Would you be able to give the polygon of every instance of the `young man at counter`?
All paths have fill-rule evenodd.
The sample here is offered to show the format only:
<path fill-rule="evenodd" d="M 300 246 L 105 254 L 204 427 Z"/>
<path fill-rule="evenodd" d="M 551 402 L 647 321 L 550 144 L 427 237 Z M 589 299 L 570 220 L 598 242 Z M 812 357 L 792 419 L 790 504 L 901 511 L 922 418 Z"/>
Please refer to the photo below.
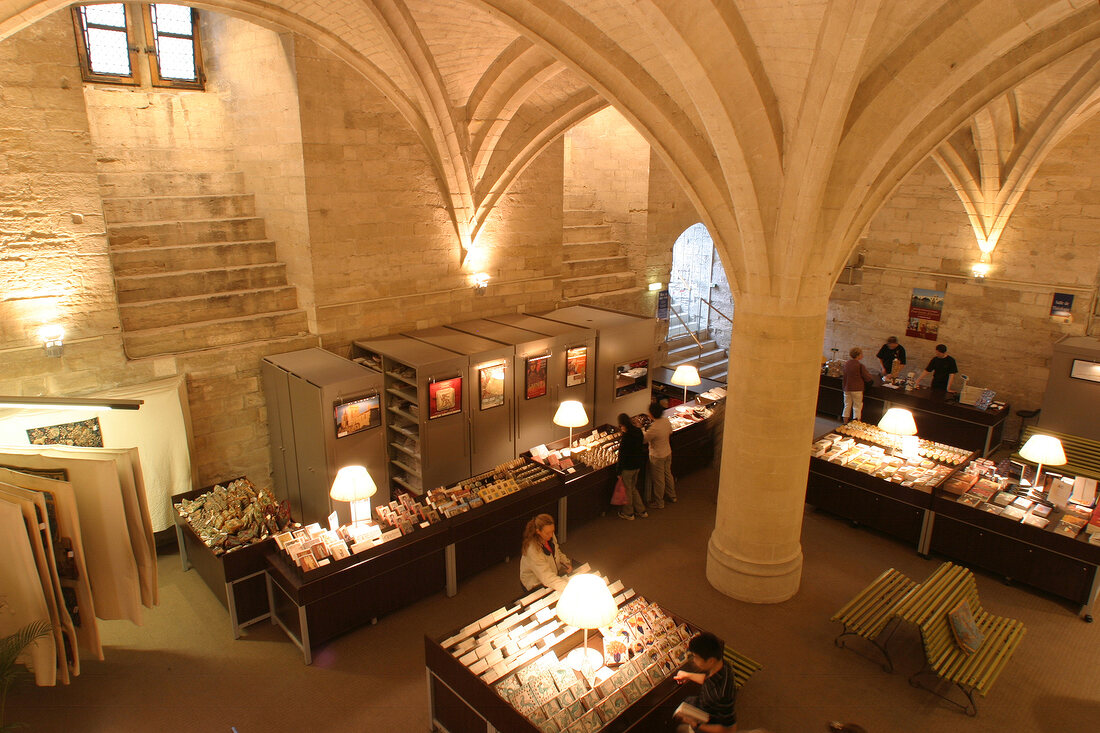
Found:
<path fill-rule="evenodd" d="M 955 359 L 947 354 L 947 346 L 939 343 L 935 348 L 936 354 L 929 362 L 925 369 L 916 381 L 918 385 L 927 375 L 932 374 L 931 389 L 950 391 L 954 373 L 959 373 Z"/>
<path fill-rule="evenodd" d="M 724 658 L 724 643 L 711 632 L 703 632 L 691 638 L 688 645 L 689 657 L 694 667 L 699 672 L 677 671 L 674 678 L 678 684 L 689 681 L 702 685 L 698 697 L 689 697 L 684 701 L 709 715 L 709 721 L 701 723 L 684 718 L 678 720 L 677 733 L 689 733 L 694 730 L 704 733 L 732 733 L 737 730 L 735 711 L 736 688 L 734 674 Z"/>
<path fill-rule="evenodd" d="M 861 420 L 864 391 L 866 383 L 871 382 L 873 377 L 861 361 L 862 351 L 860 347 L 853 347 L 850 351 L 850 359 L 845 362 L 843 369 L 843 390 L 844 398 L 842 420 L 845 424 L 851 420 Z"/>
<path fill-rule="evenodd" d="M 876 356 L 882 367 L 882 374 L 884 377 L 897 376 L 907 364 L 905 348 L 900 345 L 896 336 L 890 336 L 877 353 Z"/>
<path fill-rule="evenodd" d="M 673 431 L 669 418 L 663 416 L 664 410 L 658 402 L 650 403 L 649 411 L 653 421 L 645 433 L 644 439 L 649 448 L 649 462 L 652 480 L 653 501 L 649 506 L 663 510 L 666 501 L 676 503 L 677 499 L 671 464 L 671 454 L 670 437 Z"/>

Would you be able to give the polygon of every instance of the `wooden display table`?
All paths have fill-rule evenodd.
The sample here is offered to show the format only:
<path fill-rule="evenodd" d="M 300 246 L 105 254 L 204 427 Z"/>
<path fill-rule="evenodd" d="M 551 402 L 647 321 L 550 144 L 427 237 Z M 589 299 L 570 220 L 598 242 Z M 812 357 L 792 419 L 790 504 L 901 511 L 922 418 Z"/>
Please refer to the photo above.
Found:
<path fill-rule="evenodd" d="M 922 387 L 908 392 L 901 388 L 895 389 L 878 384 L 874 384 L 865 390 L 862 417 L 863 422 L 877 423 L 889 407 L 904 407 L 912 411 L 920 437 L 976 451 L 982 456 L 987 456 L 1002 444 L 1005 421 L 1011 413 L 1010 404 L 998 409 L 982 410 L 958 403 L 954 394 Z M 841 415 L 843 408 L 842 378 L 820 376 L 817 412 L 835 417 Z"/>

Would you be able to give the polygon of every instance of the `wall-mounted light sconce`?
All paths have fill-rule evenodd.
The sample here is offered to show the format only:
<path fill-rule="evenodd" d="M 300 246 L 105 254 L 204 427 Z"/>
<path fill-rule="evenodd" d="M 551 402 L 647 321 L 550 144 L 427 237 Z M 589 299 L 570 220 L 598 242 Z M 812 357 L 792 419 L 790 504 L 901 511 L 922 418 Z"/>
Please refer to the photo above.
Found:
<path fill-rule="evenodd" d="M 648 290 L 652 292 L 663 290 L 664 284 L 660 282 L 649 283 Z"/>
<path fill-rule="evenodd" d="M 483 294 L 487 288 L 491 276 L 485 272 L 478 272 L 473 275 L 474 286 L 479 294 Z"/>
<path fill-rule="evenodd" d="M 61 357 L 63 354 L 63 341 L 65 332 L 63 327 L 55 324 L 50 324 L 42 327 L 39 331 L 39 336 L 42 340 L 44 345 L 46 356 L 51 357 Z"/>
<path fill-rule="evenodd" d="M 990 258 L 989 252 L 984 252 L 984 250 L 979 262 L 972 264 L 971 269 L 972 274 L 975 278 L 982 279 L 988 275 L 991 269 Z"/>

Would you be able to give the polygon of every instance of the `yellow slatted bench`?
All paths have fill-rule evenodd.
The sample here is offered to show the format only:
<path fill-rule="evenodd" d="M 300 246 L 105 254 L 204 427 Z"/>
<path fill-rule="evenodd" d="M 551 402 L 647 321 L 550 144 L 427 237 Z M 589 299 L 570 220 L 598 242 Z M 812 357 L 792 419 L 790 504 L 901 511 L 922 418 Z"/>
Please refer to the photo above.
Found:
<path fill-rule="evenodd" d="M 763 668 L 761 664 L 737 652 L 728 646 L 724 646 L 724 659 L 730 666 L 734 674 L 735 688 L 741 688 L 754 673 Z"/>
<path fill-rule="evenodd" d="M 830 620 L 843 624 L 843 630 L 833 641 L 839 647 L 845 647 L 844 637 L 851 635 L 861 637 L 875 646 L 885 658 L 884 669 L 889 672 L 893 672 L 893 665 L 887 646 L 898 621 L 893 609 L 917 584 L 906 575 L 890 567 L 881 574 L 832 616 Z M 893 627 L 881 644 L 878 639 L 893 621 Z"/>
<path fill-rule="evenodd" d="M 900 619 L 913 623 L 920 629 L 928 668 L 909 677 L 911 685 L 922 686 L 916 679 L 923 673 L 930 671 L 957 686 L 967 698 L 967 705 L 962 705 L 930 688 L 926 688 L 961 708 L 971 717 L 977 713 L 974 692 L 985 696 L 1003 670 L 1026 632 L 1022 622 L 993 615 L 982 608 L 973 572 L 947 561 L 898 603 L 895 612 Z M 965 652 L 956 643 L 948 615 L 963 599 L 969 603 L 977 627 L 985 636 L 978 649 L 972 653 Z"/>
<path fill-rule="evenodd" d="M 1062 444 L 1067 461 L 1066 465 L 1058 466 L 1051 466 L 1050 469 L 1061 474 L 1071 474 L 1100 480 L 1100 441 L 1071 435 L 1029 425 L 1022 434 L 1020 444 L 1023 445 L 1033 434 L 1049 435 L 1059 439 Z M 1034 463 L 1023 458 L 1016 452 L 1011 456 L 1011 460 L 1028 465 L 1034 465 Z"/>

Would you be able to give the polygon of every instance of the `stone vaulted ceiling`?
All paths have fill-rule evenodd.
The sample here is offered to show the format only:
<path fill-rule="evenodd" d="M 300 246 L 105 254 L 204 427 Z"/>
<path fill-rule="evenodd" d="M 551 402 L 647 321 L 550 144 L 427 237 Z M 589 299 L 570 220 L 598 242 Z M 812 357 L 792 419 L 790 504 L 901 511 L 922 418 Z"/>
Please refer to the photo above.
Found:
<path fill-rule="evenodd" d="M 482 225 L 510 184 L 551 141 L 585 117 L 612 103 L 647 138 L 693 200 L 721 250 L 731 283 L 746 304 L 754 297 L 796 313 L 802 300 L 822 300 L 868 221 L 905 175 L 932 154 L 959 191 L 980 243 L 993 243 L 1042 158 L 1067 131 L 1097 110 L 1100 60 L 1100 2 L 1094 0 L 461 0 L 211 0 L 196 4 L 304 34 L 337 54 L 386 94 L 420 137 L 432 158 L 462 249 L 474 248 Z M 68 4 L 60 0 L 0 0 L 0 38 Z"/>

